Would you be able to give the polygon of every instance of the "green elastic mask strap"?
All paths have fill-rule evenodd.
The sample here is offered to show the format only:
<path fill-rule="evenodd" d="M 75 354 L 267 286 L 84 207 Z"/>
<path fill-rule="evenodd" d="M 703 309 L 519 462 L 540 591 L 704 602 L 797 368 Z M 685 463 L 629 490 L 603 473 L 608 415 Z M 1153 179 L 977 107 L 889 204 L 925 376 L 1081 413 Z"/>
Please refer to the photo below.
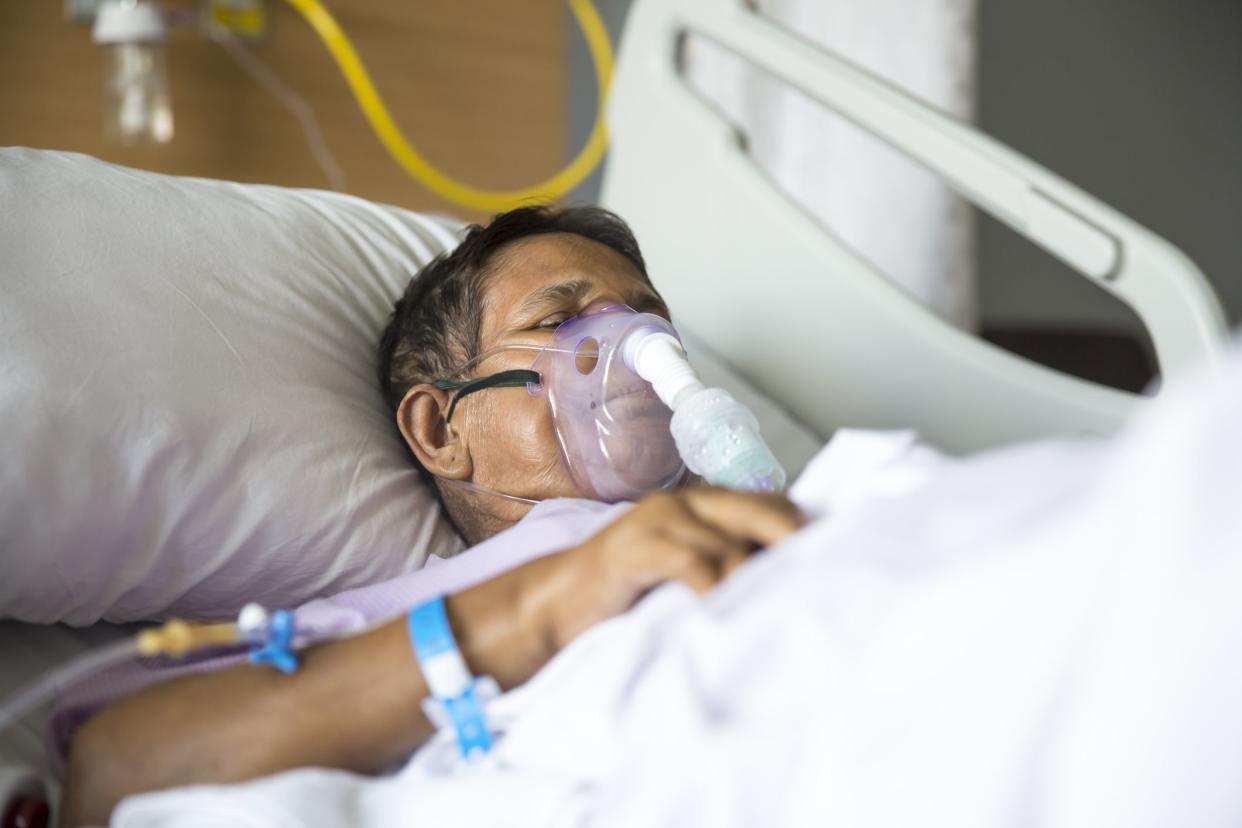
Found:
<path fill-rule="evenodd" d="M 489 388 L 523 387 L 532 384 L 538 385 L 542 380 L 539 371 L 516 369 L 501 372 L 486 377 L 470 380 L 457 380 L 441 379 L 433 382 L 433 386 L 440 390 L 456 390 L 447 413 L 446 421 L 450 422 L 458 402 L 467 395 Z"/>

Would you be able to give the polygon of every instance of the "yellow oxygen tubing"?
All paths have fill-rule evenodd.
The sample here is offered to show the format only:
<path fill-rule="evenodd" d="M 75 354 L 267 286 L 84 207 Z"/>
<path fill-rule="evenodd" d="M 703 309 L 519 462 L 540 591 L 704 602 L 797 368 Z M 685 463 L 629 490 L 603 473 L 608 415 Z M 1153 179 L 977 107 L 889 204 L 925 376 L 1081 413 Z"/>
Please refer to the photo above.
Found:
<path fill-rule="evenodd" d="M 483 190 L 457 180 L 438 169 L 409 143 L 391 116 L 355 49 L 341 28 L 319 0 L 287 0 L 309 23 L 324 43 L 343 74 L 355 98 L 372 128 L 391 156 L 413 177 L 434 193 L 462 207 L 499 213 L 532 202 L 557 199 L 570 191 L 588 177 L 603 159 L 608 141 L 604 119 L 607 94 L 613 70 L 613 55 L 608 33 L 592 0 L 567 0 L 586 40 L 595 68 L 598 87 L 598 110 L 591 134 L 579 153 L 565 168 L 546 180 L 530 188 L 508 191 Z"/>

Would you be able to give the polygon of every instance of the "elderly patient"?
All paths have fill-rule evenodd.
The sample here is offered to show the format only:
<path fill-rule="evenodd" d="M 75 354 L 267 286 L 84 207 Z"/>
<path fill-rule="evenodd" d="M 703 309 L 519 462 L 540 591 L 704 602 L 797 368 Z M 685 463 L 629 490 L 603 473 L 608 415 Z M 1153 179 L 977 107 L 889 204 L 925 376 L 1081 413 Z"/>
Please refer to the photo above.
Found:
<path fill-rule="evenodd" d="M 490 387 L 468 395 L 440 380 L 463 375 L 481 378 L 512 367 L 512 351 L 501 350 L 494 365 L 471 360 L 501 345 L 544 346 L 560 323 L 592 307 L 614 302 L 667 317 L 667 308 L 648 277 L 637 243 L 625 223 L 604 210 L 531 207 L 499 215 L 487 227 L 473 226 L 455 252 L 432 261 L 409 285 L 379 346 L 380 381 L 414 459 L 438 491 L 454 524 L 472 546 L 503 532 L 524 519 L 533 501 L 581 496 L 561 461 L 548 405 L 519 387 Z M 412 653 L 405 618 L 397 618 L 363 635 L 307 649 L 301 670 L 289 676 L 251 664 L 166 682 L 127 697 L 90 720 L 73 739 L 66 786 L 65 825 L 104 822 L 120 799 L 133 793 L 187 784 L 239 781 L 309 764 L 372 773 L 412 752 L 433 733 L 419 703 L 429 692 Z M 504 689 L 524 683 L 556 652 L 593 624 L 619 614 L 659 583 L 679 579 L 700 592 L 710 588 L 755 550 L 775 542 L 797 529 L 797 511 L 783 498 L 692 487 L 650 494 L 594 535 L 447 598 L 447 615 L 471 672 L 493 676 Z"/>

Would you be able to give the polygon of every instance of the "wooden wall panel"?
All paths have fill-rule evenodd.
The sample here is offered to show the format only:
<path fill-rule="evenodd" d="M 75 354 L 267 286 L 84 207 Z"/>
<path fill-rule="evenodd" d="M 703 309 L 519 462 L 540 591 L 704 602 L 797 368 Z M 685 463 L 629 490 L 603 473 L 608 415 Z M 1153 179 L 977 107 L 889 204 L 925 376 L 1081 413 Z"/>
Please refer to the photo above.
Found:
<path fill-rule="evenodd" d="M 395 116 L 413 143 L 442 168 L 479 186 L 506 188 L 537 183 L 566 162 L 566 14 L 563 0 L 328 0 L 330 8 L 353 40 Z M 176 32 L 170 43 L 170 71 L 177 134 L 169 145 L 126 149 L 106 144 L 102 136 L 102 59 L 86 28 L 65 23 L 59 0 L 1 0 L 0 15 L 0 145 L 19 145 L 80 151 L 115 162 L 168 173 L 307 187 L 327 187 L 295 119 L 237 66 L 219 46 L 190 31 Z M 327 51 L 302 19 L 280 0 L 273 0 L 274 24 L 270 39 L 255 47 L 255 54 L 310 103 L 347 178 L 347 191 L 371 199 L 418 209 L 437 209 L 476 219 L 480 216 L 447 205 L 406 176 L 387 155 L 364 121 Z M 191 3 L 169 2 L 170 7 L 193 8 Z"/>

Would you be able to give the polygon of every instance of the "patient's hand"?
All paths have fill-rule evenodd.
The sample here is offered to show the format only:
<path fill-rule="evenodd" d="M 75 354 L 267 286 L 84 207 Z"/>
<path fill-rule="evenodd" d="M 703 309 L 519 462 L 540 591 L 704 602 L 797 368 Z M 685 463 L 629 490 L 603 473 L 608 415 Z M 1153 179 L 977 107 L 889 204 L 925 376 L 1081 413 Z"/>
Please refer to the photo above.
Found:
<path fill-rule="evenodd" d="M 699 592 L 707 591 L 757 550 L 777 542 L 796 530 L 801 523 L 796 507 L 782 496 L 747 494 L 705 487 L 652 494 L 589 540 L 572 549 L 514 572 L 531 578 L 526 587 L 536 624 L 557 650 L 596 623 L 626 610 L 650 589 L 666 581 L 680 581 Z"/>

